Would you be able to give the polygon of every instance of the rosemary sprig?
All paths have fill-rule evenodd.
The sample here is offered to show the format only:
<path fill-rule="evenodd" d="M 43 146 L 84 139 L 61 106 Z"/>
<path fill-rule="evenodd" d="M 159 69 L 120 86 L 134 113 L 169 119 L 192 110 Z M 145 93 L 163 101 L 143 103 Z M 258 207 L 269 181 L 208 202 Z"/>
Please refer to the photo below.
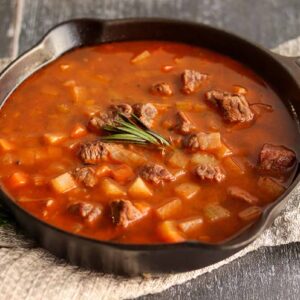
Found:
<path fill-rule="evenodd" d="M 112 124 L 103 126 L 103 129 L 108 132 L 112 133 L 112 134 L 101 137 L 101 140 L 105 142 L 131 143 L 144 145 L 148 144 L 152 144 L 158 146 L 170 146 L 170 142 L 161 135 L 149 129 L 142 123 L 138 117 L 133 114 L 131 114 L 130 118 L 126 117 L 125 115 L 120 113 L 118 118 Z"/>

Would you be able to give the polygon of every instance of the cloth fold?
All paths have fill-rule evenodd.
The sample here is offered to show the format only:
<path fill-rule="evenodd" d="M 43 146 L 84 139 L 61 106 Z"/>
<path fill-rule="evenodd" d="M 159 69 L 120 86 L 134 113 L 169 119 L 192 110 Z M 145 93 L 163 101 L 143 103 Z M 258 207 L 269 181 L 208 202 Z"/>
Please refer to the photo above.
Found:
<path fill-rule="evenodd" d="M 235 255 L 223 261 L 205 268 L 190 272 L 175 274 L 161 274 L 146 279 L 141 277 L 127 278 L 85 270 L 69 265 L 63 260 L 56 258 L 45 250 L 38 247 L 35 243 L 16 232 L 14 226 L 0 227 L 0 294 L 2 299 L 18 300 L 22 299 L 73 300 L 78 299 L 82 300 L 105 299 L 128 299 L 151 293 L 158 293 L 174 285 L 180 284 L 218 268 L 260 247 L 280 245 L 300 241 L 300 187 L 297 187 L 290 197 L 286 208 L 274 222 L 272 226 L 268 229 L 253 243 Z M 277 47 L 274 51 L 282 55 L 293 56 L 300 55 L 300 38 L 289 41 Z M 4 58 L 0 63 L 1 69 L 9 62 Z"/>

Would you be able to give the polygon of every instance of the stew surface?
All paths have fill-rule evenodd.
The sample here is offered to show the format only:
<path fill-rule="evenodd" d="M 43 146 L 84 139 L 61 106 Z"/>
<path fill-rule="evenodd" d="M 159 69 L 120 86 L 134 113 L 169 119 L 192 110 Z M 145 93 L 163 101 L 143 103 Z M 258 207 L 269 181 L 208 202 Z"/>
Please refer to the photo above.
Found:
<path fill-rule="evenodd" d="M 296 154 L 297 129 L 286 107 L 263 79 L 245 66 L 230 58 L 201 48 L 184 44 L 156 41 L 139 41 L 107 44 L 78 49 L 64 55 L 29 78 L 11 95 L 0 111 L 0 173 L 1 187 L 8 192 L 17 203 L 40 219 L 65 230 L 100 240 L 110 240 L 123 243 L 147 243 L 178 242 L 191 239 L 212 243 L 220 242 L 236 233 L 259 217 L 265 207 L 280 196 L 291 182 L 297 161 Z"/>

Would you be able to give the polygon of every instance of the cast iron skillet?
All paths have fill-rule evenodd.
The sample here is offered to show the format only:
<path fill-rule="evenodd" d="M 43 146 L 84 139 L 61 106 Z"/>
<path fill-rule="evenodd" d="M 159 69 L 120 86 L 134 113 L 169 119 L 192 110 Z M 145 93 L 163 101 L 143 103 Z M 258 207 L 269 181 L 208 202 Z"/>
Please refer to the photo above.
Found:
<path fill-rule="evenodd" d="M 1 106 L 16 87 L 31 74 L 69 50 L 79 47 L 108 42 L 131 40 L 164 40 L 188 43 L 208 48 L 229 56 L 247 65 L 253 69 L 267 81 L 279 95 L 288 108 L 298 127 L 298 115 L 300 115 L 300 77 L 299 60 L 280 56 L 235 35 L 201 24 L 171 20 L 157 19 L 137 19 L 115 20 L 78 19 L 65 22 L 54 27 L 37 45 L 10 64 L 0 75 L 0 100 Z M 298 168 L 293 182 L 289 189 L 276 201 L 269 206 L 258 221 L 227 241 L 216 245 L 211 245 L 195 241 L 191 241 L 175 244 L 138 245 L 120 244 L 95 240 L 70 233 L 57 228 L 38 219 L 17 205 L 4 190 L 0 191 L 1 198 L 10 209 L 21 227 L 42 246 L 57 256 L 67 259 L 70 263 L 106 272 L 120 274 L 139 274 L 145 272 L 182 272 L 204 267 L 222 260 L 237 252 L 246 246 L 259 236 L 264 229 L 268 227 L 286 204 L 288 196 L 298 183 L 300 177 Z"/>

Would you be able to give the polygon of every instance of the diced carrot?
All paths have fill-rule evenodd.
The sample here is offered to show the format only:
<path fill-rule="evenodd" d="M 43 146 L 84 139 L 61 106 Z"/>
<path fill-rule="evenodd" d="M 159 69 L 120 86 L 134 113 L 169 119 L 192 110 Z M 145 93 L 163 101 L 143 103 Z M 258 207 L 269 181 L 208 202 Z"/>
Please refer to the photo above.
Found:
<path fill-rule="evenodd" d="M 138 63 L 150 57 L 151 55 L 149 51 L 146 50 L 142 52 L 136 56 L 130 61 L 133 63 Z"/>
<path fill-rule="evenodd" d="M 96 175 L 99 177 L 103 177 L 110 176 L 112 172 L 112 170 L 109 166 L 105 165 L 103 165 L 99 166 L 96 170 Z"/>
<path fill-rule="evenodd" d="M 7 140 L 3 138 L 0 138 L 0 147 L 2 151 L 7 152 L 13 150 L 15 148 L 13 144 Z"/>
<path fill-rule="evenodd" d="M 174 66 L 170 65 L 164 65 L 166 66 L 162 66 L 161 69 L 162 72 L 169 72 L 174 69 Z"/>
<path fill-rule="evenodd" d="M 113 179 L 114 179 L 118 182 L 124 182 L 129 180 L 134 176 L 134 172 L 133 172 L 132 168 L 125 164 L 123 164 L 112 170 L 112 175 Z"/>
<path fill-rule="evenodd" d="M 86 127 L 84 125 L 77 123 L 72 130 L 70 135 L 72 139 L 73 138 L 80 138 L 86 135 L 87 133 Z"/>
<path fill-rule="evenodd" d="M 173 243 L 182 242 L 185 240 L 183 236 L 181 235 L 179 231 L 176 227 L 175 223 L 172 221 L 164 221 L 158 225 L 158 233 L 161 238 L 163 241 Z"/>
<path fill-rule="evenodd" d="M 65 134 L 61 133 L 55 133 L 57 134 L 51 133 L 45 133 L 43 137 L 45 143 L 49 145 L 55 145 L 60 143 L 64 141 L 67 137 Z"/>
<path fill-rule="evenodd" d="M 128 191 L 128 192 L 131 197 L 138 198 L 143 198 L 150 197 L 154 194 L 152 192 L 142 179 L 139 177 L 136 178 L 136 179 L 129 188 Z"/>
<path fill-rule="evenodd" d="M 77 185 L 74 179 L 70 173 L 68 172 L 65 173 L 51 180 L 51 184 L 54 190 L 59 193 L 65 193 L 77 187 Z"/>
<path fill-rule="evenodd" d="M 162 220 L 165 220 L 175 216 L 181 209 L 182 205 L 182 201 L 178 198 L 176 198 L 169 200 L 169 201 L 158 208 L 156 209 L 156 213 L 158 217 Z"/>
<path fill-rule="evenodd" d="M 21 171 L 17 171 L 10 176 L 8 180 L 8 183 L 11 188 L 18 188 L 27 185 L 29 181 L 29 175 Z"/>

